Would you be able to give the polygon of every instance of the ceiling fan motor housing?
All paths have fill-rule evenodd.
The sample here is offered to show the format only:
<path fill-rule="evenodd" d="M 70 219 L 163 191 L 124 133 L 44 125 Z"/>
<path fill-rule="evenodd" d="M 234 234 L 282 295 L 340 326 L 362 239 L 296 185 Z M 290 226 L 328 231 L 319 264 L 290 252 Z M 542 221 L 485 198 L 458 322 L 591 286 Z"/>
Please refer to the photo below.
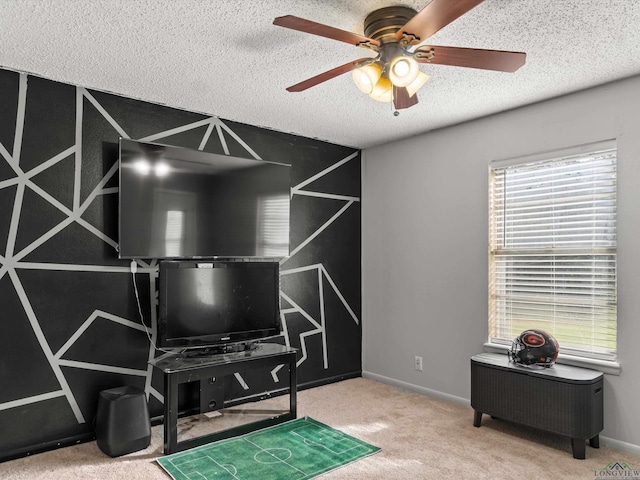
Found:
<path fill-rule="evenodd" d="M 395 34 L 401 28 L 412 18 L 418 13 L 412 8 L 404 6 L 392 6 L 376 10 L 367 15 L 364 22 L 364 33 L 366 37 L 379 41 L 383 45 L 390 43 L 398 43 Z"/>
<path fill-rule="evenodd" d="M 366 37 L 379 41 L 381 45 L 378 50 L 379 54 L 377 61 L 383 70 L 383 77 L 388 78 L 389 72 L 389 65 L 392 60 L 398 56 L 406 55 L 406 49 L 400 44 L 396 38 L 396 32 L 400 29 L 412 18 L 417 14 L 417 11 L 409 7 L 403 6 L 391 6 L 376 10 L 367 15 L 364 22 L 364 33 Z"/>

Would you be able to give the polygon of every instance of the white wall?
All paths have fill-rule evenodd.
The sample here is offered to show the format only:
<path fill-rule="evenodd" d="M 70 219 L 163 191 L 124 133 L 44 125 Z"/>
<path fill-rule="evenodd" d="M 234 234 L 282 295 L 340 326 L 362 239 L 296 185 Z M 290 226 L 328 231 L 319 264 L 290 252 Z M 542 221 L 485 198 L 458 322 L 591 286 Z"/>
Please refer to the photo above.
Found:
<path fill-rule="evenodd" d="M 470 399 L 470 356 L 482 352 L 487 337 L 488 283 L 488 168 L 489 161 L 520 156 L 613 138 L 618 140 L 618 357 L 622 366 L 621 375 L 605 375 L 605 437 L 629 444 L 632 449 L 640 445 L 640 289 L 640 77 L 633 78 L 400 141 L 368 149 L 363 152 L 362 228 L 363 248 L 363 370 L 365 374 L 464 399 Z M 414 371 L 414 355 L 424 357 L 424 372 Z"/>

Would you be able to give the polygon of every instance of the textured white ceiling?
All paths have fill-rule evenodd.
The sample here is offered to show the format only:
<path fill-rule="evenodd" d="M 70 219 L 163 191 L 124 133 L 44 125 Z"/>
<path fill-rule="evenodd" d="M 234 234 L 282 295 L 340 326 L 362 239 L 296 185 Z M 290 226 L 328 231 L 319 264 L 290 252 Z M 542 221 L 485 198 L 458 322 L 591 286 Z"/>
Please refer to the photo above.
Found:
<path fill-rule="evenodd" d="M 272 25 L 274 17 L 290 14 L 361 34 L 366 14 L 378 8 L 399 3 L 391 0 L 0 0 L 0 66 L 52 79 L 277 130 L 349 146 L 364 148 L 549 98 L 640 73 L 640 0 L 487 0 L 430 38 L 429 44 L 527 52 L 527 64 L 514 74 L 436 65 L 420 66 L 431 78 L 419 93 L 420 103 L 395 117 L 391 105 L 375 102 L 357 90 L 348 73 L 300 93 L 288 93 L 284 88 L 356 58 L 374 55 L 365 49 Z M 409 0 L 401 3 L 420 10 L 429 0 Z"/>

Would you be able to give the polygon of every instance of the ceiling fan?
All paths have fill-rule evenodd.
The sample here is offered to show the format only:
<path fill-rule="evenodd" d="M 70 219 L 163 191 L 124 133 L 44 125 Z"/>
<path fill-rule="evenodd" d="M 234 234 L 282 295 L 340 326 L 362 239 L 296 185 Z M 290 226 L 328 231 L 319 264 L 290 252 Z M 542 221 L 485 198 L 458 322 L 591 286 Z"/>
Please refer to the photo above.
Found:
<path fill-rule="evenodd" d="M 344 42 L 376 52 L 377 56 L 361 58 L 322 73 L 287 88 L 288 92 L 299 92 L 351 71 L 357 87 L 375 100 L 386 102 L 393 101 L 396 111 L 410 107 L 418 103 L 417 92 L 430 77 L 420 71 L 418 63 L 428 63 L 509 72 L 513 72 L 525 64 L 526 54 L 522 52 L 425 45 L 421 44 L 435 33 L 485 0 L 433 0 L 419 12 L 407 6 L 391 6 L 372 11 L 364 20 L 364 36 L 290 15 L 275 18 L 272 24 Z"/>

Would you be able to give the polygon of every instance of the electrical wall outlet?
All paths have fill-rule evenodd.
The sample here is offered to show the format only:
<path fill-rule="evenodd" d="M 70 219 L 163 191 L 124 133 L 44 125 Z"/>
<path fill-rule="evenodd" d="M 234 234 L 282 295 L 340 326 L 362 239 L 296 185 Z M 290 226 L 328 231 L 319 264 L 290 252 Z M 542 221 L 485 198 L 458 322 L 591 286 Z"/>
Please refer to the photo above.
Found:
<path fill-rule="evenodd" d="M 421 356 L 415 356 L 415 370 L 419 371 L 423 371 L 423 360 Z"/>

